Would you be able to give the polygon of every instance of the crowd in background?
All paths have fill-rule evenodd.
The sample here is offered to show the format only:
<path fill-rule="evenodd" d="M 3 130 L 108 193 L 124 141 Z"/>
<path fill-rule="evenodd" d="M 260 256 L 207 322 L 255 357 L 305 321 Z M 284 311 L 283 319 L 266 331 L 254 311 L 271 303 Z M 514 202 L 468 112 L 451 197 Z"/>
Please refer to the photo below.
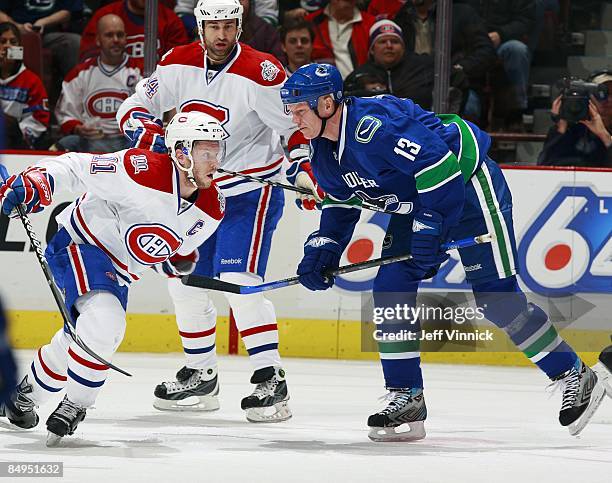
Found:
<path fill-rule="evenodd" d="M 86 151 L 114 151 L 128 147 L 115 122 L 115 114 L 122 101 L 134 92 L 135 85 L 143 76 L 145 0 L 46 0 L 35 5 L 26 0 L 0 0 L 0 94 L 9 149 L 44 149 Z M 412 99 L 428 110 L 433 102 L 436 9 L 436 0 L 240 0 L 244 8 L 241 42 L 278 57 L 289 75 L 302 65 L 313 61 L 335 63 L 346 81 L 345 89 L 349 95 L 391 94 Z M 559 11 L 559 0 L 454 0 L 452 6 L 451 73 L 448 97 L 450 111 L 493 131 L 523 132 L 523 116 L 528 113 L 528 83 L 533 54 L 537 48 L 546 12 Z M 559 98 L 551 108 L 554 123 L 540 158 L 541 164 L 592 164 L 610 167 L 612 109 L 606 99 L 591 102 L 591 120 L 573 125 L 558 119 Z M 197 0 L 160 0 L 158 7 L 158 57 L 175 46 L 199 40 L 193 10 Z M 37 72 L 28 67 L 28 60 L 36 48 L 41 48 L 44 67 Z M 612 85 L 612 75 L 597 77 L 596 81 Z M 572 145 L 572 153 L 559 162 L 559 150 L 565 151 Z M 496 97 L 493 125 L 491 113 L 491 97 Z M 24 47 L 21 59 L 18 47 Z"/>

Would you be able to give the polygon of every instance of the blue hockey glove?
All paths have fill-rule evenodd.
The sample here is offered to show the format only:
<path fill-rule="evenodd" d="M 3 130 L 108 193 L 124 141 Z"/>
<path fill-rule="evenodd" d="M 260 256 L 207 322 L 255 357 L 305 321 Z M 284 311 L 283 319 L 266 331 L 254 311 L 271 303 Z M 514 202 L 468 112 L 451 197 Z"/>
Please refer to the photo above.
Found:
<path fill-rule="evenodd" d="M 309 236 L 304 246 L 304 255 L 298 267 L 297 272 L 301 284 L 310 290 L 325 290 L 333 286 L 334 282 L 334 276 L 325 276 L 324 272 L 328 270 L 334 270 L 338 268 L 343 249 L 337 242 L 327 237 L 319 236 L 318 230 Z"/>
<path fill-rule="evenodd" d="M 161 121 L 136 118 L 130 118 L 125 125 L 124 132 L 130 141 L 130 146 L 133 148 L 145 149 L 159 153 L 167 153 L 168 151 L 165 145 L 164 132 Z"/>
<path fill-rule="evenodd" d="M 444 220 L 441 214 L 429 209 L 422 209 L 416 212 L 413 222 L 411 252 L 413 264 L 420 268 L 426 273 L 436 268 L 442 263 L 448 259 L 449 255 L 441 249 L 441 245 L 444 241 L 443 230 Z"/>
<path fill-rule="evenodd" d="M 13 217 L 17 217 L 17 206 L 23 205 L 26 213 L 35 212 L 39 212 L 45 207 L 51 204 L 54 188 L 54 182 L 52 176 L 47 173 L 44 169 L 35 167 L 27 169 L 18 175 L 14 175 L 8 178 L 5 183 L 0 183 L 0 205 L 3 213 L 8 216 Z"/>

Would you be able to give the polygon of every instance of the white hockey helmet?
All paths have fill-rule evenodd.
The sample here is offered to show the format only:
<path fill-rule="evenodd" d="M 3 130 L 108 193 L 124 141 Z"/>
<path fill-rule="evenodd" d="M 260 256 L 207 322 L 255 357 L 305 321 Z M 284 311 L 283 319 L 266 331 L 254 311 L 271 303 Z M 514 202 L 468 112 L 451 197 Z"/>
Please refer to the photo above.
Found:
<path fill-rule="evenodd" d="M 209 20 L 218 20 L 237 19 L 237 30 L 236 41 L 238 41 L 242 31 L 242 21 L 243 7 L 238 0 L 198 0 L 194 12 L 197 23 L 199 35 L 203 45 L 204 43 L 204 21 Z"/>
<path fill-rule="evenodd" d="M 177 112 L 167 126 L 165 132 L 165 143 L 174 162 L 178 169 L 186 172 L 191 182 L 195 185 L 195 179 L 193 173 L 194 164 L 192 155 L 192 151 L 195 141 L 219 141 L 219 152 L 216 157 L 221 164 L 225 154 L 225 140 L 228 136 L 228 134 L 219 122 L 211 116 L 202 112 L 196 111 L 190 112 Z M 182 151 L 190 161 L 190 166 L 186 167 L 181 165 L 176 158 L 176 153 L 177 143 L 180 143 Z"/>

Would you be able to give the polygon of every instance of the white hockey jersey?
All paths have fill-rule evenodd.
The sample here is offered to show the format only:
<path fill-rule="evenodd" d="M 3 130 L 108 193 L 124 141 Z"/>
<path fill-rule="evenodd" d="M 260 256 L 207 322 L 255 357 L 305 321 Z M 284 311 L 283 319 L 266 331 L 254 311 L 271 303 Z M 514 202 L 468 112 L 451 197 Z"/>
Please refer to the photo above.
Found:
<path fill-rule="evenodd" d="M 71 134 L 76 126 L 90 123 L 96 118 L 100 118 L 99 126 L 103 131 L 105 136 L 117 136 L 121 135 L 115 119 L 118 108 L 125 99 L 134 93 L 136 85 L 142 78 L 140 67 L 136 60 L 126 55 L 123 62 L 116 66 L 109 66 L 102 63 L 99 56 L 90 58 L 74 67 L 65 78 L 62 85 L 62 93 L 56 106 L 55 113 L 63 134 Z"/>
<path fill-rule="evenodd" d="M 188 45 L 176 47 L 168 52 L 162 59 L 153 74 L 139 83 L 134 94 L 123 103 L 116 117 L 123 132 L 130 120 L 149 115 L 161 120 L 164 113 L 172 109 L 185 112 L 197 110 L 211 115 L 220 121 L 229 135 L 225 160 L 221 167 L 228 170 L 243 172 L 269 179 L 278 179 L 282 177 L 284 154 L 280 141 L 280 134 L 290 139 L 289 144 L 308 144 L 293 123 L 289 114 L 285 111 L 280 98 L 280 89 L 286 78 L 284 69 L 275 57 L 239 43 L 232 57 L 220 72 L 209 71 L 205 58 L 205 52 L 200 43 L 195 42 Z M 217 176 L 216 181 L 227 197 L 260 188 L 262 184 L 228 176 Z"/>
<path fill-rule="evenodd" d="M 119 284 L 127 285 L 138 278 L 143 271 L 166 260 L 174 254 L 188 255 L 215 232 L 224 215 L 225 199 L 214 183 L 210 188 L 199 191 L 195 204 L 180 198 L 178 172 L 169 156 L 139 149 L 130 149 L 102 155 L 76 153 L 69 153 L 55 157 L 44 158 L 35 166 L 43 168 L 53 177 L 56 191 L 86 192 L 55 217 L 59 225 L 65 228 L 76 243 L 97 246 L 109 256 L 118 275 Z"/>

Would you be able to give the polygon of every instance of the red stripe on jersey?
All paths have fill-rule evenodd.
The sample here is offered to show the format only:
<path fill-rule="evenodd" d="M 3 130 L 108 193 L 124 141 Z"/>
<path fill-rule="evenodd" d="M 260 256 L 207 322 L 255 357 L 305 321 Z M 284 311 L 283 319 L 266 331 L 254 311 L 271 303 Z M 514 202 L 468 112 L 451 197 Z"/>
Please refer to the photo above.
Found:
<path fill-rule="evenodd" d="M 69 348 L 68 352 L 72 359 L 84 366 L 92 369 L 101 371 L 110 369 L 107 365 L 100 364 L 92 362 L 83 358 L 74 352 Z"/>
<path fill-rule="evenodd" d="M 260 245 L 263 237 L 263 228 L 269 200 L 271 188 L 270 186 L 265 186 L 262 191 L 263 191 L 261 201 L 258 208 L 256 227 L 249 264 L 248 271 L 252 273 L 256 273 Z"/>
<path fill-rule="evenodd" d="M 133 181 L 142 186 L 166 193 L 170 194 L 174 194 L 174 165 L 172 160 L 168 154 L 156 153 L 146 149 L 130 149 L 125 153 L 123 162 L 127 173 Z M 142 169 L 142 166 L 136 161 L 146 162 L 146 169 Z"/>
<path fill-rule="evenodd" d="M 61 381 L 67 381 L 67 377 L 56 373 L 49 368 L 44 362 L 42 358 L 41 349 L 42 348 L 39 348 L 38 353 L 38 358 L 41 366 L 46 374 L 50 377 L 56 380 Z"/>
<path fill-rule="evenodd" d="M 80 258 L 78 252 L 78 247 L 72 243 L 69 247 L 69 253 L 75 273 L 77 281 L 79 295 L 82 295 L 88 292 L 87 286 L 85 278 L 85 270 L 81 263 Z"/>
<path fill-rule="evenodd" d="M 181 337 L 188 338 L 197 338 L 209 336 L 214 334 L 216 330 L 215 326 L 211 329 L 199 332 L 190 332 L 180 331 L 179 329 L 179 334 Z"/>
<path fill-rule="evenodd" d="M 200 189 L 195 205 L 201 210 L 216 220 L 222 220 L 225 214 L 224 210 L 225 204 L 224 197 L 214 181 L 209 188 L 204 189 Z"/>
<path fill-rule="evenodd" d="M 277 324 L 275 323 L 273 324 L 269 324 L 251 328 L 247 329 L 244 330 L 240 332 L 241 337 L 246 337 L 257 334 L 270 331 L 274 331 L 278 330 Z"/>

